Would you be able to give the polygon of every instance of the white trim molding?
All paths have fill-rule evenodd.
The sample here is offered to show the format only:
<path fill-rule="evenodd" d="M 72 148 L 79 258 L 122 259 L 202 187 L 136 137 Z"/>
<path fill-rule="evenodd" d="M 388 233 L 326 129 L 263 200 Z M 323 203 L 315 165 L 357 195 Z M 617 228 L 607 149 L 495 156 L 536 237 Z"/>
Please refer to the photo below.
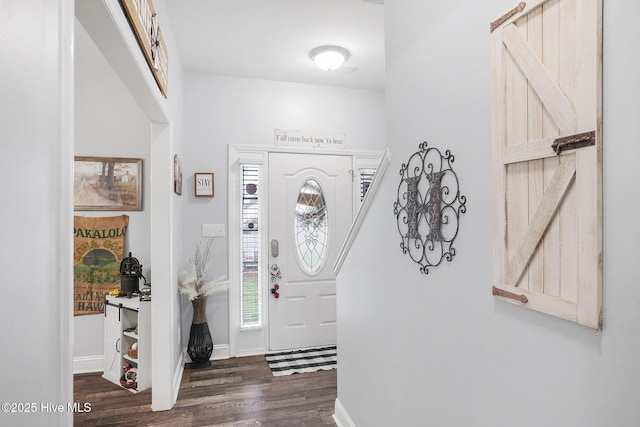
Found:
<path fill-rule="evenodd" d="M 355 238 L 357 235 L 361 225 L 364 220 L 374 197 L 390 162 L 389 150 L 385 150 L 376 169 L 376 172 L 362 203 L 359 208 L 338 255 L 333 268 L 337 276 Z"/>
<path fill-rule="evenodd" d="M 338 398 L 336 398 L 335 405 L 335 413 L 332 418 L 338 427 L 356 427 L 355 423 L 351 419 L 345 409 L 340 402 Z"/>
<path fill-rule="evenodd" d="M 229 334 L 228 357 L 241 356 L 246 348 L 258 348 L 262 353 L 266 352 L 266 343 L 265 324 L 262 328 L 245 330 L 240 328 L 240 290 L 238 285 L 241 281 L 239 266 L 241 262 L 241 251 L 239 233 L 241 228 L 240 211 L 240 205 L 238 190 L 241 186 L 240 177 L 241 173 L 240 165 L 246 163 L 264 165 L 267 160 L 267 151 L 264 147 L 260 148 L 228 145 L 228 218 L 227 222 L 228 246 L 229 306 Z M 265 251 L 265 241 L 260 251 Z M 263 314 L 267 315 L 265 307 L 263 304 Z M 265 193 L 263 189 L 263 197 L 269 197 Z"/>
<path fill-rule="evenodd" d="M 100 355 L 79 357 L 73 357 L 73 374 L 91 373 L 104 372 L 104 355 Z"/>
<path fill-rule="evenodd" d="M 184 371 L 185 363 L 185 359 L 184 354 L 181 354 L 175 368 L 175 373 L 173 381 L 173 394 L 172 398 L 173 406 L 177 401 L 178 396 L 180 389 L 180 387 Z"/>

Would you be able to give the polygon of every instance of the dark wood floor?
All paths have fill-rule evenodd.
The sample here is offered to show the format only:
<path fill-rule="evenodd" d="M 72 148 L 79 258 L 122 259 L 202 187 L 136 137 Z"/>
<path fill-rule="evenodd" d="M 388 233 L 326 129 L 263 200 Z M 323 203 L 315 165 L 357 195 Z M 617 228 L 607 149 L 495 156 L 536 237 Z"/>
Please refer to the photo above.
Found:
<path fill-rule="evenodd" d="M 243 427 L 250 426 L 297 427 L 336 426 L 332 418 L 336 396 L 336 370 L 299 374 L 281 377 L 273 377 L 263 356 L 213 361 L 211 368 L 195 370 L 186 365 L 176 405 L 171 411 L 151 412 L 151 390 L 133 394 L 104 379 L 98 374 L 79 374 L 74 377 L 74 402 L 91 403 L 91 412 L 75 413 L 74 424 L 78 426 L 226 426 Z"/>

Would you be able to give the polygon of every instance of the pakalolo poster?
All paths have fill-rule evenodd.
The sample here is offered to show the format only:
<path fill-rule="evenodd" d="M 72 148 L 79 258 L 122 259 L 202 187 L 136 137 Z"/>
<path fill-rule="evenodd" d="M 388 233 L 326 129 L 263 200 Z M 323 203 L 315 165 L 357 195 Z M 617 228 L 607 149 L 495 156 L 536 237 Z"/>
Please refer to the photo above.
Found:
<path fill-rule="evenodd" d="M 122 215 L 111 217 L 88 217 L 74 216 L 74 316 L 102 313 L 104 309 L 105 296 L 113 289 L 120 287 L 120 264 L 124 256 L 124 245 L 129 219 L 128 215 Z"/>

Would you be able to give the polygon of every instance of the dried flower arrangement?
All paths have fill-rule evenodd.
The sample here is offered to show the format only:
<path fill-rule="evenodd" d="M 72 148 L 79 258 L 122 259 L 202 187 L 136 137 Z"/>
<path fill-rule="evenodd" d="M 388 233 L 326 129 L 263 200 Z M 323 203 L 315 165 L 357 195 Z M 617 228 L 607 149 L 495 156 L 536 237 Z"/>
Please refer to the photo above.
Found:
<path fill-rule="evenodd" d="M 194 257 L 190 259 L 188 265 L 179 276 L 178 281 L 180 293 L 186 295 L 190 301 L 194 301 L 200 297 L 214 294 L 228 289 L 228 280 L 226 275 L 207 282 L 205 282 L 208 268 L 210 264 L 209 259 L 213 239 L 209 238 L 204 248 L 201 248 L 201 241 L 196 247 Z"/>

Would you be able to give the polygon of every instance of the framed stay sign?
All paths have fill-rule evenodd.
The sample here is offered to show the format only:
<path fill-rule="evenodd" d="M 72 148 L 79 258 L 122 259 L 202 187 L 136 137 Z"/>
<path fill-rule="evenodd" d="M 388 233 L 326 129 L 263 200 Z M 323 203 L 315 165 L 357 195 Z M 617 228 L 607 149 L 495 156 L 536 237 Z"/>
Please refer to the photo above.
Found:
<path fill-rule="evenodd" d="M 214 197 L 214 173 L 196 172 L 194 180 L 195 184 L 195 196 L 200 197 Z"/>

